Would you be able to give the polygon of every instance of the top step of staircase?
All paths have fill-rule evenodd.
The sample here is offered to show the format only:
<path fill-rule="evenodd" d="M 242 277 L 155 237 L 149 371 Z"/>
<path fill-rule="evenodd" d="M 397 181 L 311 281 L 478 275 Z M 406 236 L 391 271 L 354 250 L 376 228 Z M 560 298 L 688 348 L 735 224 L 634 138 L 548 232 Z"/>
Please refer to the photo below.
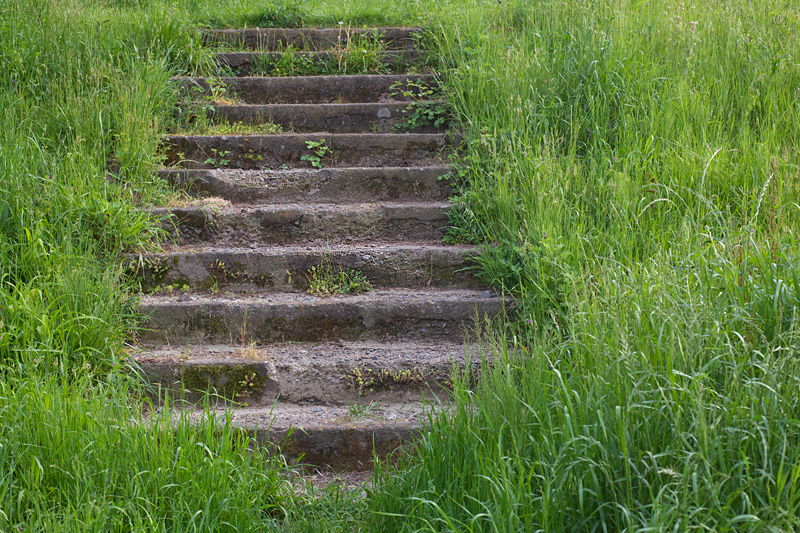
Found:
<path fill-rule="evenodd" d="M 296 29 L 266 28 L 212 30 L 203 30 L 202 37 L 205 44 L 225 44 L 239 48 L 259 50 L 286 50 L 290 45 L 293 49 L 306 51 L 327 50 L 347 46 L 351 41 L 364 40 L 368 43 L 375 41 L 383 48 L 397 50 L 409 50 L 415 48 L 416 44 L 415 34 L 419 34 L 420 28 L 379 27 L 375 28 L 342 28 L 325 29 L 303 28 Z"/>

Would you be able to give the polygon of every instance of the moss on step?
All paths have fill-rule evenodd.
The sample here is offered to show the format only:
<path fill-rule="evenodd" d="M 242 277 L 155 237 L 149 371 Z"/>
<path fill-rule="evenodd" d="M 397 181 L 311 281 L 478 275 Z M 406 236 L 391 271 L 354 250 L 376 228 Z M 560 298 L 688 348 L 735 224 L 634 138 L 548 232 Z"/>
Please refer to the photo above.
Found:
<path fill-rule="evenodd" d="M 182 368 L 182 381 L 184 388 L 190 391 L 200 393 L 210 390 L 227 399 L 239 399 L 251 397 L 260 397 L 264 390 L 267 380 L 252 364 L 204 364 L 202 365 L 187 365 Z"/>

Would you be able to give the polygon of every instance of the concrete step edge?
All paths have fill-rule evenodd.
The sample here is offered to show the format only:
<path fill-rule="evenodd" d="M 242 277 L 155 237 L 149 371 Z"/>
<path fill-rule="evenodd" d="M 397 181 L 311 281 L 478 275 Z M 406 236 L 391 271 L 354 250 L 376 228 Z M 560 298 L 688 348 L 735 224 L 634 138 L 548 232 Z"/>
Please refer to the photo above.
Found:
<path fill-rule="evenodd" d="M 383 402 L 402 402 L 421 401 L 423 397 L 448 398 L 451 386 L 450 378 L 453 367 L 463 368 L 465 364 L 465 347 L 459 344 L 391 343 L 352 343 L 296 344 L 264 346 L 254 345 L 191 345 L 183 348 L 139 347 L 131 350 L 130 355 L 145 379 L 163 393 L 192 402 L 202 401 L 205 391 L 211 391 L 215 402 L 233 402 L 251 407 L 272 405 L 276 401 L 295 403 L 314 403 L 336 405 L 350 405 L 366 401 Z"/>
<path fill-rule="evenodd" d="M 239 292 L 303 292 L 308 290 L 312 271 L 321 267 L 361 273 L 374 288 L 404 287 L 409 288 L 478 288 L 479 284 L 470 271 L 478 252 L 475 248 L 409 244 L 357 245 L 318 247 L 296 246 L 249 248 L 205 248 L 201 250 L 184 247 L 173 251 L 133 255 L 128 257 L 125 265 L 129 276 L 138 283 L 140 290 L 147 292 L 159 288 L 170 287 Z"/>

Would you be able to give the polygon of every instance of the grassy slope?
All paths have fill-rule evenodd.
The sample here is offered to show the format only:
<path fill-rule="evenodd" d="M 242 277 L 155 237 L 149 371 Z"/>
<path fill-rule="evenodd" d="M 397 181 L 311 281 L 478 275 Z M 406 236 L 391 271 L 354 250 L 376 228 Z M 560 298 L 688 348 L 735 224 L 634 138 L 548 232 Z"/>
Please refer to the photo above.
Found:
<path fill-rule="evenodd" d="M 735 1 L 716 4 L 562 1 L 450 4 L 441 8 L 443 61 L 453 67 L 449 89 L 468 134 L 461 213 L 454 238 L 492 244 L 483 255 L 481 277 L 520 296 L 519 326 L 482 342 L 485 349 L 502 355 L 476 391 L 458 390 L 459 411 L 453 420 L 439 420 L 419 446 L 419 457 L 400 478 L 387 477 L 373 502 L 376 530 L 474 531 L 657 530 L 717 529 L 794 530 L 800 508 L 800 409 L 797 320 L 798 140 L 800 136 L 800 11 L 786 3 Z"/>
<path fill-rule="evenodd" d="M 475 393 L 459 390 L 457 416 L 437 423 L 402 477 L 384 476 L 365 510 L 355 501 L 332 491 L 314 515 L 289 509 L 298 528 L 309 531 L 362 526 L 377 530 L 587 530 L 796 528 L 798 505 L 798 376 L 795 347 L 798 112 L 798 11 L 788 3 L 728 1 L 712 8 L 675 2 L 495 1 L 316 1 L 304 3 L 305 21 L 290 7 L 234 0 L 136 1 L 3 0 L 0 39 L 2 132 L 0 136 L 0 298 L 0 357 L 10 368 L 1 391 L 0 530 L 21 524 L 40 530 L 62 522 L 75 529 L 121 520 L 138 529 L 216 529 L 230 515 L 245 529 L 259 527 L 271 506 L 286 499 L 274 479 L 248 467 L 240 448 L 188 432 L 165 448 L 154 431 L 109 428 L 107 421 L 139 416 L 101 385 L 59 386 L 58 378 L 89 371 L 109 382 L 131 314 L 114 265 L 120 252 L 142 246 L 158 235 L 131 205 L 164 197 L 151 175 L 158 135 L 173 100 L 164 82 L 174 72 L 208 68 L 205 55 L 178 29 L 185 25 L 237 26 L 269 23 L 441 23 L 441 68 L 448 71 L 450 93 L 468 139 L 456 240 L 489 243 L 480 275 L 520 297 L 519 324 L 481 342 L 486 350 L 502 354 Z M 201 449 L 199 441 L 211 447 L 203 472 L 215 472 L 223 458 L 242 480 L 216 489 L 211 481 L 194 488 L 177 455 L 155 457 L 149 450 Z M 91 443 L 119 442 L 132 464 L 97 484 L 112 456 L 76 461 Z M 171 475 L 153 482 L 124 472 L 153 472 L 171 467 Z M 114 506 L 134 493 L 141 502 L 119 513 Z M 269 496 L 255 505 L 246 494 L 257 486 Z M 121 185 L 104 179 L 109 158 Z M 204 502 L 221 512 L 193 515 Z M 177 484 L 165 499 L 160 483 Z M 81 418 L 83 412 L 101 413 L 94 421 Z"/>
<path fill-rule="evenodd" d="M 279 477 L 281 466 L 259 454 L 248 453 L 248 440 L 226 428 L 219 433 L 214 422 L 192 431 L 187 420 L 170 420 L 167 414 L 143 423 L 141 409 L 130 400 L 140 394 L 118 369 L 123 358 L 122 341 L 135 324 L 134 305 L 120 280 L 120 254 L 157 242 L 160 230 L 137 210 L 138 204 L 163 200 L 167 195 L 153 175 L 162 123 L 172 111 L 172 95 L 167 82 L 170 74 L 202 67 L 207 56 L 195 55 L 196 43 L 180 30 L 183 21 L 160 4 L 133 9 L 130 2 L 107 3 L 54 0 L 0 1 L 0 204 L 0 512 L 0 531 L 219 531 L 223 530 L 260 531 L 288 493 Z"/>

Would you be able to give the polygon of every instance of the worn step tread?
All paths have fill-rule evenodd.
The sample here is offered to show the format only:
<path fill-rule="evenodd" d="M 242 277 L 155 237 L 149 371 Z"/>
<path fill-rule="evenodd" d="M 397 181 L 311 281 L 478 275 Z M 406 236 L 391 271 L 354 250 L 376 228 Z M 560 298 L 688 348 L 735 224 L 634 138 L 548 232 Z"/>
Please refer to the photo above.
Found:
<path fill-rule="evenodd" d="M 278 125 L 285 131 L 301 132 L 354 133 L 401 133 L 398 129 L 406 127 L 412 112 L 418 106 L 434 106 L 441 102 L 434 100 L 422 100 L 414 103 L 406 102 L 295 104 L 267 104 L 263 105 L 245 104 L 223 104 L 212 106 L 211 118 L 215 123 L 244 124 L 261 124 L 270 123 Z M 427 124 L 408 130 L 417 133 L 434 133 L 445 129 L 446 123 L 437 127 L 433 124 Z"/>
<path fill-rule="evenodd" d="M 460 142 L 459 137 L 441 133 L 413 133 L 391 134 L 359 133 L 300 133 L 296 134 L 253 135 L 169 135 L 162 138 L 166 148 L 166 164 L 196 169 L 231 168 L 255 169 L 278 168 L 283 165 L 291 167 L 310 168 L 314 164 L 301 158 L 314 155 L 307 143 L 324 141 L 328 151 L 319 161 L 326 168 L 333 167 L 440 166 L 445 165 L 450 144 Z"/>
<path fill-rule="evenodd" d="M 160 208 L 151 210 L 155 216 L 164 217 L 164 227 L 183 243 L 224 243 L 228 246 L 265 245 L 277 245 L 307 243 L 330 244 L 350 242 L 381 241 L 411 242 L 439 240 L 443 237 L 447 226 L 450 204 L 443 202 L 398 202 L 394 203 L 344 204 L 311 204 L 239 205 L 222 207 Z"/>
<path fill-rule="evenodd" d="M 192 292 L 177 294 L 154 294 L 141 296 L 141 309 L 148 318 L 143 327 L 140 341 L 145 344 L 213 344 L 223 342 L 265 342 L 270 343 L 294 341 L 314 342 L 340 340 L 426 340 L 430 341 L 461 340 L 465 331 L 483 317 L 501 314 L 511 301 L 498 297 L 494 292 L 463 289 L 394 289 L 376 289 L 360 294 L 323 298 L 305 293 L 223 294 Z"/>
<path fill-rule="evenodd" d="M 444 411 L 449 408 L 447 403 L 434 404 L 413 402 L 387 403 L 376 402 L 372 403 L 373 413 L 370 418 L 356 419 L 351 418 L 352 406 L 300 404 L 277 402 L 271 406 L 238 408 L 230 410 L 220 408 L 210 411 L 221 424 L 228 415 L 233 426 L 249 433 L 260 443 L 278 447 L 280 452 L 290 463 L 308 466 L 312 468 L 329 468 L 337 470 L 364 470 L 372 468 L 374 454 L 383 459 L 408 447 L 414 437 L 425 425 L 431 413 Z M 207 417 L 206 411 L 198 410 L 189 414 L 196 420 Z"/>
<path fill-rule="evenodd" d="M 369 243 L 369 244 L 317 246 L 257 246 L 253 244 L 245 248 L 170 246 L 165 252 L 131 256 L 128 263 L 131 274 L 135 275 L 145 291 L 167 286 L 201 288 L 235 292 L 258 290 L 265 292 L 299 292 L 308 290 L 310 269 L 326 265 L 333 269 L 354 270 L 364 274 L 374 288 L 387 287 L 422 288 L 426 287 L 453 288 L 477 288 L 478 282 L 469 270 L 477 251 L 473 246 L 447 246 L 434 243 L 405 244 L 391 243 Z"/>
<path fill-rule="evenodd" d="M 437 85 L 436 77 L 428 75 L 402 74 L 398 75 L 368 74 L 364 75 L 291 76 L 283 77 L 218 77 L 210 78 L 198 77 L 175 78 L 178 84 L 191 94 L 195 88 L 199 93 L 213 94 L 211 87 L 224 86 L 224 98 L 247 104 L 347 103 L 395 101 L 391 96 L 393 85 L 398 87 L 397 94 L 408 88 L 406 82 L 421 83 L 431 87 Z"/>
<path fill-rule="evenodd" d="M 380 36 L 383 46 L 390 48 L 413 48 L 416 44 L 415 34 L 420 32 L 420 28 L 410 27 L 343 28 L 260 28 L 201 30 L 201 36 L 205 44 L 227 44 L 253 49 L 264 49 L 281 50 L 291 46 L 296 49 L 305 49 L 316 50 L 346 46 L 354 35 L 358 38 Z"/>
<path fill-rule="evenodd" d="M 144 306 L 165 305 L 175 307 L 194 307 L 206 305 L 233 306 L 251 305 L 256 306 L 284 306 L 306 308 L 323 307 L 342 304 L 385 303 L 417 303 L 433 306 L 448 302 L 469 302 L 502 301 L 493 290 L 452 289 L 434 289 L 386 288 L 355 294 L 348 294 L 331 297 L 321 297 L 305 293 L 292 293 L 256 294 L 252 293 L 236 294 L 216 294 L 206 291 L 188 291 L 177 294 L 141 294 L 140 299 Z"/>
<path fill-rule="evenodd" d="M 163 169 L 158 172 L 160 177 L 196 196 L 214 196 L 240 203 L 268 202 L 273 204 L 301 202 L 308 203 L 355 203 L 410 200 L 421 201 L 444 201 L 452 194 L 448 181 L 442 178 L 448 176 L 453 169 L 448 166 L 432 166 L 428 167 L 365 167 L 277 170 L 208 169 Z"/>
<path fill-rule="evenodd" d="M 256 345 L 192 345 L 174 348 L 162 347 L 131 349 L 130 355 L 140 368 L 146 380 L 190 401 L 202 400 L 204 391 L 212 389 L 224 400 L 232 399 L 250 406 L 270 404 L 277 400 L 294 403 L 311 402 L 345 405 L 365 399 L 384 402 L 418 401 L 425 397 L 449 397 L 450 375 L 454 365 L 463 367 L 465 360 L 465 347 L 457 343 L 432 343 L 416 342 L 394 343 L 362 342 L 341 342 L 337 343 Z"/>

